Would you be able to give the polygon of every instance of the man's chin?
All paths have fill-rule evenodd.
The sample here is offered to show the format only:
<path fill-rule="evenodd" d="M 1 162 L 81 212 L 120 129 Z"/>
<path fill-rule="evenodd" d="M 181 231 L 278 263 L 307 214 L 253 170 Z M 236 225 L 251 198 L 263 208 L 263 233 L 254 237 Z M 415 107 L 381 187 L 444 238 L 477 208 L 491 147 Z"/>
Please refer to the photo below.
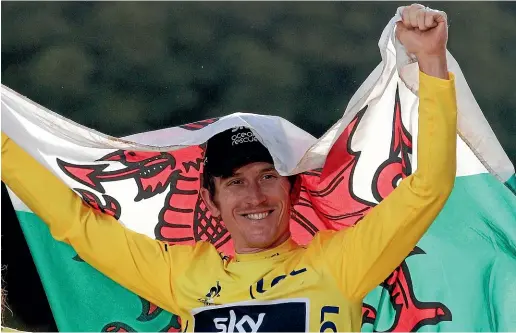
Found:
<path fill-rule="evenodd" d="M 283 237 L 279 237 L 275 234 L 271 235 L 271 234 L 267 235 L 251 235 L 247 238 L 249 246 L 258 249 L 267 250 L 275 247 L 280 245 L 281 239 Z"/>
<path fill-rule="evenodd" d="M 248 238 L 248 245 L 253 248 L 261 249 L 265 250 L 269 248 L 273 245 L 275 240 L 273 237 L 257 236 L 252 236 Z"/>

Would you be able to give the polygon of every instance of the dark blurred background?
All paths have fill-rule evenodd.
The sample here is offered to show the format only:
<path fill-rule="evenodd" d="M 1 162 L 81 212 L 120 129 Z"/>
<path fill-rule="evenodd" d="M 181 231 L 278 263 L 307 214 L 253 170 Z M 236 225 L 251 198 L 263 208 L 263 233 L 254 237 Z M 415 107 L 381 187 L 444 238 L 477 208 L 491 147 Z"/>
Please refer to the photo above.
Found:
<path fill-rule="evenodd" d="M 1 83 L 54 111 L 83 125 L 111 135 L 122 136 L 181 124 L 240 111 L 281 116 L 318 137 L 341 116 L 351 96 L 381 60 L 377 44 L 382 31 L 399 6 L 409 4 L 400 2 L 91 2 L 1 2 Z M 509 157 L 516 165 L 516 94 L 513 89 L 516 77 L 516 2 L 432 2 L 423 4 L 448 12 L 450 27 L 449 49 L 457 60 L 481 108 Z M 12 312 L 4 312 L 5 324 L 34 331 L 55 330 L 55 326 L 26 244 L 2 184 L 2 264 L 8 268 L 2 272 Z"/>

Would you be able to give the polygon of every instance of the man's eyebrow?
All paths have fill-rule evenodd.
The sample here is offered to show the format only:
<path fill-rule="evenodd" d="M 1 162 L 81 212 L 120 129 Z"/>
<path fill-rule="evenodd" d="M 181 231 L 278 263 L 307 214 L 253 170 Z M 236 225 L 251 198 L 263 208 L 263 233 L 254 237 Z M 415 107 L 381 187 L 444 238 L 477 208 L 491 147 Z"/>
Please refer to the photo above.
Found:
<path fill-rule="evenodd" d="M 260 173 L 268 172 L 272 171 L 276 171 L 274 166 L 270 166 L 272 167 L 267 167 L 261 170 L 260 169 Z M 227 178 L 237 177 L 242 175 L 242 173 L 237 172 L 233 173 L 230 177 Z"/>

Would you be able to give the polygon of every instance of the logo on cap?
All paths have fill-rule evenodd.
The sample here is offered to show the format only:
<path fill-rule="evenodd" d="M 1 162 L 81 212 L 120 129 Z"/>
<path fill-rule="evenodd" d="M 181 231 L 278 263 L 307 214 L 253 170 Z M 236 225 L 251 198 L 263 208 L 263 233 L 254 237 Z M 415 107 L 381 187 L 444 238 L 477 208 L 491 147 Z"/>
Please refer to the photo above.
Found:
<path fill-rule="evenodd" d="M 249 130 L 250 131 L 240 132 L 232 135 L 231 138 L 232 142 L 232 146 L 234 146 L 243 143 L 258 142 L 258 140 L 254 134 Z M 232 132 L 236 131 L 235 128 Z"/>

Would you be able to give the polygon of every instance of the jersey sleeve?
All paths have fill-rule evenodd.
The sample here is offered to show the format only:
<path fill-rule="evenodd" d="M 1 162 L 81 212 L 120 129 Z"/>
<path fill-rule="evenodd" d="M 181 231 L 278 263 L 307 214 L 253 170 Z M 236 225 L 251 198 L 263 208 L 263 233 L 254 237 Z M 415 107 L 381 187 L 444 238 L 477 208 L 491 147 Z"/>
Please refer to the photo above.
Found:
<path fill-rule="evenodd" d="M 442 209 L 453 188 L 456 172 L 456 154 L 457 110 L 454 77 L 450 72 L 450 81 L 429 76 L 420 72 L 419 107 L 417 161 L 417 170 L 401 182 L 398 187 L 354 226 L 337 232 L 322 232 L 316 240 L 324 253 L 322 257 L 326 262 L 326 267 L 335 278 L 344 294 L 351 299 L 359 300 L 383 281 L 408 255 L 413 249 Z"/>
<path fill-rule="evenodd" d="M 96 211 L 88 206 L 62 181 L 27 153 L 2 132 L 2 180 L 26 205 L 48 225 L 53 238 L 71 245 L 81 258 L 95 268 L 124 287 L 162 308 L 177 313 L 177 307 L 174 301 L 174 280 L 194 257 L 201 246 L 192 246 L 180 245 L 170 246 L 162 242 L 127 229 L 111 216 Z"/>

